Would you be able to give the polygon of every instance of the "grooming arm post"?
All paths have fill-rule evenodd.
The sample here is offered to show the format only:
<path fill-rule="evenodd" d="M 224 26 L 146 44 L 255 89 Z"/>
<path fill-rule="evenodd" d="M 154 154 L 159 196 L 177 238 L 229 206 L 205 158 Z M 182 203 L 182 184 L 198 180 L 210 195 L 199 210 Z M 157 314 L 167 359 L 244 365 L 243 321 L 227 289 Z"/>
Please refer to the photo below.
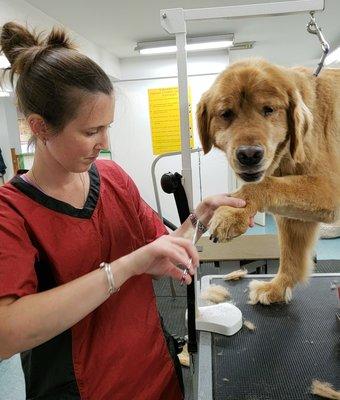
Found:
<path fill-rule="evenodd" d="M 309 11 L 324 10 L 324 0 L 297 0 L 295 1 L 286 1 L 274 3 L 265 3 L 220 7 L 204 8 L 184 10 L 184 16 L 186 21 L 193 20 L 224 19 L 253 17 L 270 16 L 285 14 L 292 14 Z"/>
<path fill-rule="evenodd" d="M 184 17 L 183 9 L 178 8 L 165 12 L 161 12 L 162 27 L 168 26 L 171 32 L 176 34 L 177 58 L 180 118 L 181 140 L 182 170 L 182 183 L 184 187 L 190 211 L 193 210 L 192 172 L 191 165 L 190 139 L 189 120 L 188 90 L 187 67 L 186 38 L 186 23 Z M 190 354 L 197 353 L 196 322 L 196 310 L 197 308 L 195 290 L 195 278 L 187 288 L 188 324 L 188 350 Z"/>
<path fill-rule="evenodd" d="M 190 138 L 189 117 L 188 87 L 187 70 L 186 34 L 186 24 L 184 16 L 184 10 L 181 8 L 174 8 L 176 9 L 162 10 L 160 11 L 162 27 L 170 33 L 174 33 L 176 37 L 177 55 L 178 84 L 179 94 L 180 129 L 181 133 L 181 145 L 182 167 L 182 174 L 183 178 L 182 182 L 185 189 L 190 210 L 194 209 L 193 208 L 192 171 L 191 164 Z"/>
<path fill-rule="evenodd" d="M 178 75 L 179 97 L 180 115 L 181 137 L 182 163 L 182 167 L 183 185 L 186 191 L 190 211 L 193 210 L 193 200 L 192 177 L 190 142 L 189 112 L 188 90 L 187 69 L 186 39 L 186 32 L 176 34 L 176 43 L 178 50 L 177 55 Z"/>
<path fill-rule="evenodd" d="M 192 176 L 190 142 L 189 113 L 187 66 L 186 39 L 186 31 L 184 28 L 184 32 L 176 33 L 177 56 L 178 78 L 179 96 L 180 116 L 181 138 L 182 170 L 182 183 L 184 187 L 187 199 L 189 210 L 193 211 L 193 199 Z M 191 355 L 192 365 L 194 362 L 192 355 L 197 352 L 196 321 L 198 314 L 198 310 L 196 294 L 196 289 L 197 275 L 195 274 L 191 283 L 187 288 L 188 325 L 188 351 Z"/>

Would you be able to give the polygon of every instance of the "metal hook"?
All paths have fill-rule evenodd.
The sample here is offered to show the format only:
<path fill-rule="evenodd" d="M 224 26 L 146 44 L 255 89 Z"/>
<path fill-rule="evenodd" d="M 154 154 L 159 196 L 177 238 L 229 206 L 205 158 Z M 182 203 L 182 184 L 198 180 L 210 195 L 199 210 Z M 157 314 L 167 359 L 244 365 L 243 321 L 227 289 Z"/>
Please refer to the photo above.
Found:
<path fill-rule="evenodd" d="M 307 30 L 309 33 L 317 35 L 323 52 L 322 56 L 318 65 L 313 74 L 313 75 L 318 76 L 320 72 L 324 65 L 324 62 L 330 49 L 330 47 L 328 43 L 324 37 L 322 33 L 321 28 L 319 28 L 316 22 L 315 15 L 314 17 L 315 12 L 311 10 L 310 14 L 311 18 L 308 24 L 307 25 Z"/>
<path fill-rule="evenodd" d="M 317 34 L 316 25 L 316 23 L 314 15 L 315 12 L 313 11 L 310 12 L 311 18 L 308 24 L 307 25 L 307 31 L 312 34 Z"/>

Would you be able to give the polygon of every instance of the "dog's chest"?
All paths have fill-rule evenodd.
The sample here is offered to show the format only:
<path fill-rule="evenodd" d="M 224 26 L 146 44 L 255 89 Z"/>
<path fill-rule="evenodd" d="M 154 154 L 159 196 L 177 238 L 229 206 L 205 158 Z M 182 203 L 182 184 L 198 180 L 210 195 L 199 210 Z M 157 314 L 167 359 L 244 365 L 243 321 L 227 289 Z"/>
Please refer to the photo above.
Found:
<path fill-rule="evenodd" d="M 301 172 L 301 170 L 299 174 L 299 168 L 297 164 L 290 158 L 287 157 L 282 159 L 277 169 L 274 171 L 273 176 L 278 176 L 295 175 L 299 175 Z"/>

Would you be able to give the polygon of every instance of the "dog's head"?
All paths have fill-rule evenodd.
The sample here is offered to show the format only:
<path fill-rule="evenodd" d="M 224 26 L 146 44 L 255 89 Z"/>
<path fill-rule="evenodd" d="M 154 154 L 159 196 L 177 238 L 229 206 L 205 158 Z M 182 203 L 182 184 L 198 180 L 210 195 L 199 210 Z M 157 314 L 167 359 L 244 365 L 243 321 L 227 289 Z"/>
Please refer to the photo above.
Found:
<path fill-rule="evenodd" d="M 233 64 L 220 74 L 210 89 L 204 93 L 198 105 L 197 112 L 198 129 L 204 153 L 208 152 L 213 145 L 225 152 L 230 164 L 238 176 L 243 180 L 249 182 L 260 180 L 273 165 L 278 165 L 282 156 L 288 150 L 296 163 L 302 163 L 305 158 L 303 139 L 312 126 L 312 115 L 303 100 L 290 70 L 275 66 L 263 60 L 248 60 Z"/>

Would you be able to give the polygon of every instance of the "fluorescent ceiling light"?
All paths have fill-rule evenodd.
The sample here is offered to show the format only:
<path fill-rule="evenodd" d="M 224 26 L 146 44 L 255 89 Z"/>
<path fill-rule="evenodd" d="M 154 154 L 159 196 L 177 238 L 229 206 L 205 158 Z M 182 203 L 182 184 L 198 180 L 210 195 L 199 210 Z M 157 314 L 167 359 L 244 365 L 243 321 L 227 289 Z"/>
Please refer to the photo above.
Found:
<path fill-rule="evenodd" d="M 177 50 L 177 46 L 173 45 L 168 45 L 170 46 L 165 46 L 146 48 L 142 48 L 138 50 L 140 54 L 148 55 L 152 54 L 156 54 L 175 53 Z"/>
<path fill-rule="evenodd" d="M 0 68 L 2 69 L 9 68 L 11 65 L 5 55 L 0 55 Z"/>
<path fill-rule="evenodd" d="M 232 47 L 234 43 L 233 39 L 233 34 L 226 35 L 211 36 L 201 37 L 188 37 L 187 40 L 186 51 L 200 51 L 207 50 L 228 48 Z M 142 54 L 156 54 L 175 53 L 177 50 L 177 48 L 175 40 L 163 40 L 165 41 L 142 42 L 137 43 L 135 50 Z"/>
<path fill-rule="evenodd" d="M 187 44 L 187 51 L 204 50 L 213 49 L 228 48 L 232 46 L 234 41 L 230 40 L 222 40 L 220 41 L 213 42 L 199 43 L 195 43 Z"/>
<path fill-rule="evenodd" d="M 328 65 L 332 64 L 333 63 L 340 62 L 340 46 L 337 48 L 328 55 L 325 60 L 325 64 Z"/>

